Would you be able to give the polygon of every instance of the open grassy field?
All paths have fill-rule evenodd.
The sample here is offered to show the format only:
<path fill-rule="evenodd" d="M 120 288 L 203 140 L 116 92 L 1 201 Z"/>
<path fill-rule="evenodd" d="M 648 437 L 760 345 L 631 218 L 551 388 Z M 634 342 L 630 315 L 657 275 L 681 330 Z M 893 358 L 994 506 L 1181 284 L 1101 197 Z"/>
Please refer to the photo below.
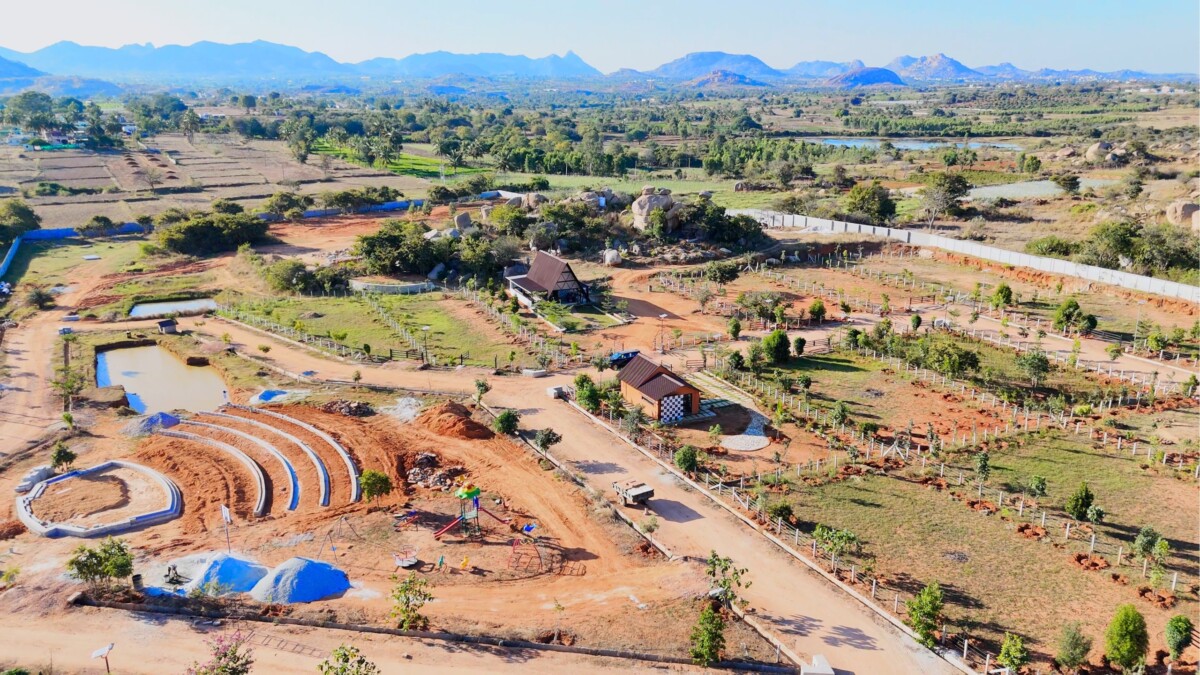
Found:
<path fill-rule="evenodd" d="M 118 272 L 135 261 L 141 256 L 139 245 L 141 238 L 122 237 L 99 241 L 89 241 L 77 239 L 50 241 L 35 241 L 24 243 L 18 251 L 11 266 L 3 280 L 33 285 L 57 285 L 65 282 L 67 273 L 83 265 L 95 267 L 95 272 L 100 275 Z M 100 255 L 100 260 L 87 261 L 83 256 Z"/>
<path fill-rule="evenodd" d="M 333 337 L 337 342 L 360 349 L 364 344 L 370 345 L 373 354 L 384 354 L 389 349 L 405 350 L 411 346 L 388 326 L 367 302 L 357 297 L 305 297 L 265 299 L 238 305 L 241 309 L 281 325 L 295 327 L 314 335 Z M 475 322 L 461 312 L 470 311 L 458 300 L 442 299 L 440 294 L 430 293 L 418 295 L 392 295 L 379 297 L 379 301 L 394 319 L 406 327 L 409 332 L 424 341 L 423 326 L 428 326 L 428 349 L 440 359 L 457 359 L 461 354 L 468 363 L 490 365 L 497 359 L 504 365 L 512 348 L 505 342 L 498 341 L 488 330 L 477 328 Z"/>
<path fill-rule="evenodd" d="M 1060 628 L 1075 619 L 1101 644 L 1101 634 L 1116 605 L 1131 601 L 1147 616 L 1152 636 L 1159 636 L 1170 614 L 1196 612 L 1196 550 L 1198 542 L 1195 521 L 1196 483 L 1141 469 L 1139 462 L 1097 450 L 1069 434 L 1033 434 L 1022 444 L 993 452 L 991 486 L 1017 490 L 1035 474 L 1047 477 L 1049 493 L 1039 503 L 1060 519 L 1063 500 L 1085 479 L 1108 514 L 1097 535 L 1106 545 L 1103 552 L 1123 543 L 1126 553 L 1139 527 L 1149 524 L 1168 537 L 1175 552 L 1167 564 L 1168 575 L 1180 571 L 1179 606 L 1166 612 L 1137 597 L 1136 588 L 1149 582 L 1141 578 L 1141 561 L 1127 559 L 1119 570 L 1086 571 L 1071 563 L 1071 553 L 1089 550 L 1086 536 L 1064 542 L 1061 530 L 1053 529 L 1040 541 L 1019 536 L 1015 525 L 1038 518 L 1032 507 L 1027 507 L 1023 519 L 1010 512 L 986 515 L 949 496 L 951 491 L 974 493 L 970 486 L 940 490 L 916 482 L 920 469 L 903 469 L 900 476 L 857 476 L 789 494 L 803 527 L 821 523 L 850 530 L 863 541 L 862 554 L 854 563 L 887 579 L 887 585 L 913 592 L 929 581 L 938 581 L 945 591 L 949 623 L 988 643 L 993 654 L 1005 631 L 1020 633 L 1043 659 L 1053 652 Z M 1115 571 L 1128 577 L 1127 584 L 1115 583 L 1109 576 Z M 1115 555 L 1108 554 L 1108 563 L 1115 565 Z"/>

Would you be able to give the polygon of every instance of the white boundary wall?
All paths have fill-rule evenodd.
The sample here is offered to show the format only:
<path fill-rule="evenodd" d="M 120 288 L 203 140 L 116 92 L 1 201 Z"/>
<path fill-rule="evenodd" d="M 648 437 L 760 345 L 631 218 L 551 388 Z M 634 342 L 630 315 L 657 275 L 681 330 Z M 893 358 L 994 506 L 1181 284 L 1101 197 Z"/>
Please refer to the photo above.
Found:
<path fill-rule="evenodd" d="M 111 460 L 87 469 L 78 470 L 52 477 L 36 484 L 29 494 L 16 497 L 16 514 L 26 528 L 45 537 L 54 538 L 66 536 L 89 538 L 112 535 L 136 528 L 166 522 L 180 515 L 183 505 L 180 491 L 175 483 L 160 473 L 143 465 L 120 460 Z M 162 488 L 167 498 L 167 505 L 160 510 L 137 515 L 120 521 L 98 524 L 86 528 L 78 525 L 41 521 L 32 512 L 32 502 L 42 495 L 46 488 L 54 483 L 109 470 L 116 467 L 139 471 Z"/>
<path fill-rule="evenodd" d="M 1200 303 L 1200 287 L 1057 259 L 1032 255 L 917 231 L 836 221 L 813 217 L 753 209 L 730 209 L 730 215 L 750 215 L 768 228 L 793 228 L 804 229 L 814 233 L 858 233 L 884 237 L 915 246 L 934 247 L 1003 264 L 1021 267 L 1123 287 L 1127 289 Z"/>

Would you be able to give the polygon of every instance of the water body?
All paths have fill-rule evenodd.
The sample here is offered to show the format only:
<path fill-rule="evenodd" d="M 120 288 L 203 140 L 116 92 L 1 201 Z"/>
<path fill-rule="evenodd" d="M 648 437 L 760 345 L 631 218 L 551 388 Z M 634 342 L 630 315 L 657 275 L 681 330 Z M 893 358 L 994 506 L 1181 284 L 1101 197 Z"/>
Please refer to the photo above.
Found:
<path fill-rule="evenodd" d="M 171 314 L 183 315 L 188 314 L 198 314 L 217 309 L 217 302 L 209 297 L 190 300 L 143 303 L 136 304 L 132 307 L 130 313 L 130 318 L 146 318 L 164 316 Z"/>
<path fill-rule="evenodd" d="M 985 198 L 989 199 L 1000 198 L 1016 199 L 1058 196 L 1064 192 L 1050 180 L 1038 180 L 988 186 L 971 189 L 968 194 L 968 198 Z M 1080 189 L 1099 188 L 1115 184 L 1119 181 L 1108 179 L 1102 179 L 1080 178 Z"/>
<path fill-rule="evenodd" d="M 898 149 L 918 151 L 954 147 L 963 147 L 961 142 L 935 140 L 909 139 L 848 138 L 822 138 L 818 139 L 804 139 L 818 142 L 825 145 L 855 148 L 879 148 L 886 140 Z M 971 149 L 991 148 L 1017 150 L 1023 149 L 1019 144 L 1008 142 L 968 142 L 967 147 Z"/>
<path fill-rule="evenodd" d="M 187 365 L 183 360 L 158 345 L 111 350 L 97 354 L 96 369 L 96 386 L 121 385 L 125 388 L 130 407 L 140 413 L 150 414 L 178 409 L 184 409 L 195 412 L 214 410 L 225 402 L 226 384 L 215 369 L 208 366 L 196 367 Z"/>

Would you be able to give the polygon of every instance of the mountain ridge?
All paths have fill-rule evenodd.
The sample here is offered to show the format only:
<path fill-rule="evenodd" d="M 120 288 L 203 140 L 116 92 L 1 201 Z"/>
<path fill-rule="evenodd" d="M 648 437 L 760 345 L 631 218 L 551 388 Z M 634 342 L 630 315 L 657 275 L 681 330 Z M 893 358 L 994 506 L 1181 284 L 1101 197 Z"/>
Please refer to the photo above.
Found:
<path fill-rule="evenodd" d="M 606 75 L 572 52 L 541 57 L 492 53 L 465 54 L 440 51 L 398 57 L 378 57 L 354 63 L 340 62 L 323 53 L 262 40 L 230 44 L 202 41 L 187 45 L 131 44 L 116 48 L 83 45 L 64 40 L 28 53 L 0 47 L 0 57 L 44 74 L 128 82 L 157 81 L 175 84 L 177 80 L 295 81 L 301 83 L 400 78 L 432 79 L 449 75 L 489 78 L 575 79 L 661 79 L 685 83 L 722 71 L 768 84 L 788 81 L 825 80 L 868 67 L 861 61 L 802 61 L 783 69 L 774 68 L 752 54 L 734 54 L 718 51 L 693 52 L 644 72 L 625 68 Z M 971 68 L 943 53 L 926 56 L 899 56 L 884 67 L 906 81 L 982 81 L 1103 79 L 1120 80 L 1198 80 L 1197 73 L 1150 73 L 1129 69 L 1107 72 L 1093 70 L 1021 69 L 1008 62 Z"/>

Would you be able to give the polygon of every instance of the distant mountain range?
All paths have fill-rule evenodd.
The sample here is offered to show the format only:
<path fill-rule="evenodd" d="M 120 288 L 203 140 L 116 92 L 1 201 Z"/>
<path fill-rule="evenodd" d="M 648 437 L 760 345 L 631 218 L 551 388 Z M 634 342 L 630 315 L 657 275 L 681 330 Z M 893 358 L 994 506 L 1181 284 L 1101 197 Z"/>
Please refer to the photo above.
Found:
<path fill-rule="evenodd" d="M 824 86 L 843 88 L 850 88 L 872 86 L 905 86 L 904 82 L 894 71 L 884 68 L 868 68 L 857 69 L 837 75 L 825 81 Z"/>
<path fill-rule="evenodd" d="M 750 86 L 796 83 L 818 84 L 849 73 L 894 84 L 884 74 L 872 71 L 864 73 L 864 62 L 803 61 L 785 69 L 775 69 L 753 55 L 718 52 L 695 52 L 645 72 L 624 69 L 606 76 L 571 52 L 538 58 L 491 53 L 459 54 L 442 51 L 396 58 L 376 58 L 358 63 L 342 63 L 322 53 L 264 41 L 234 44 L 200 42 L 186 46 L 127 45 L 119 48 L 84 46 L 66 40 L 26 54 L 0 47 L 0 79 L 52 75 L 102 79 L 122 83 L 245 82 L 280 82 L 300 85 L 354 82 L 356 88 L 365 82 L 404 79 L 434 79 L 449 76 L 484 78 L 656 80 L 694 82 L 721 73 L 713 82 L 734 83 L 733 75 L 755 82 Z M 1128 70 L 1106 73 L 1089 70 L 1022 70 L 1009 63 L 971 68 L 943 54 L 922 57 L 900 56 L 885 66 L 905 82 L 978 82 L 1016 80 L 1068 80 L 1091 79 L 1136 80 L 1200 80 L 1196 73 L 1154 74 Z"/>

